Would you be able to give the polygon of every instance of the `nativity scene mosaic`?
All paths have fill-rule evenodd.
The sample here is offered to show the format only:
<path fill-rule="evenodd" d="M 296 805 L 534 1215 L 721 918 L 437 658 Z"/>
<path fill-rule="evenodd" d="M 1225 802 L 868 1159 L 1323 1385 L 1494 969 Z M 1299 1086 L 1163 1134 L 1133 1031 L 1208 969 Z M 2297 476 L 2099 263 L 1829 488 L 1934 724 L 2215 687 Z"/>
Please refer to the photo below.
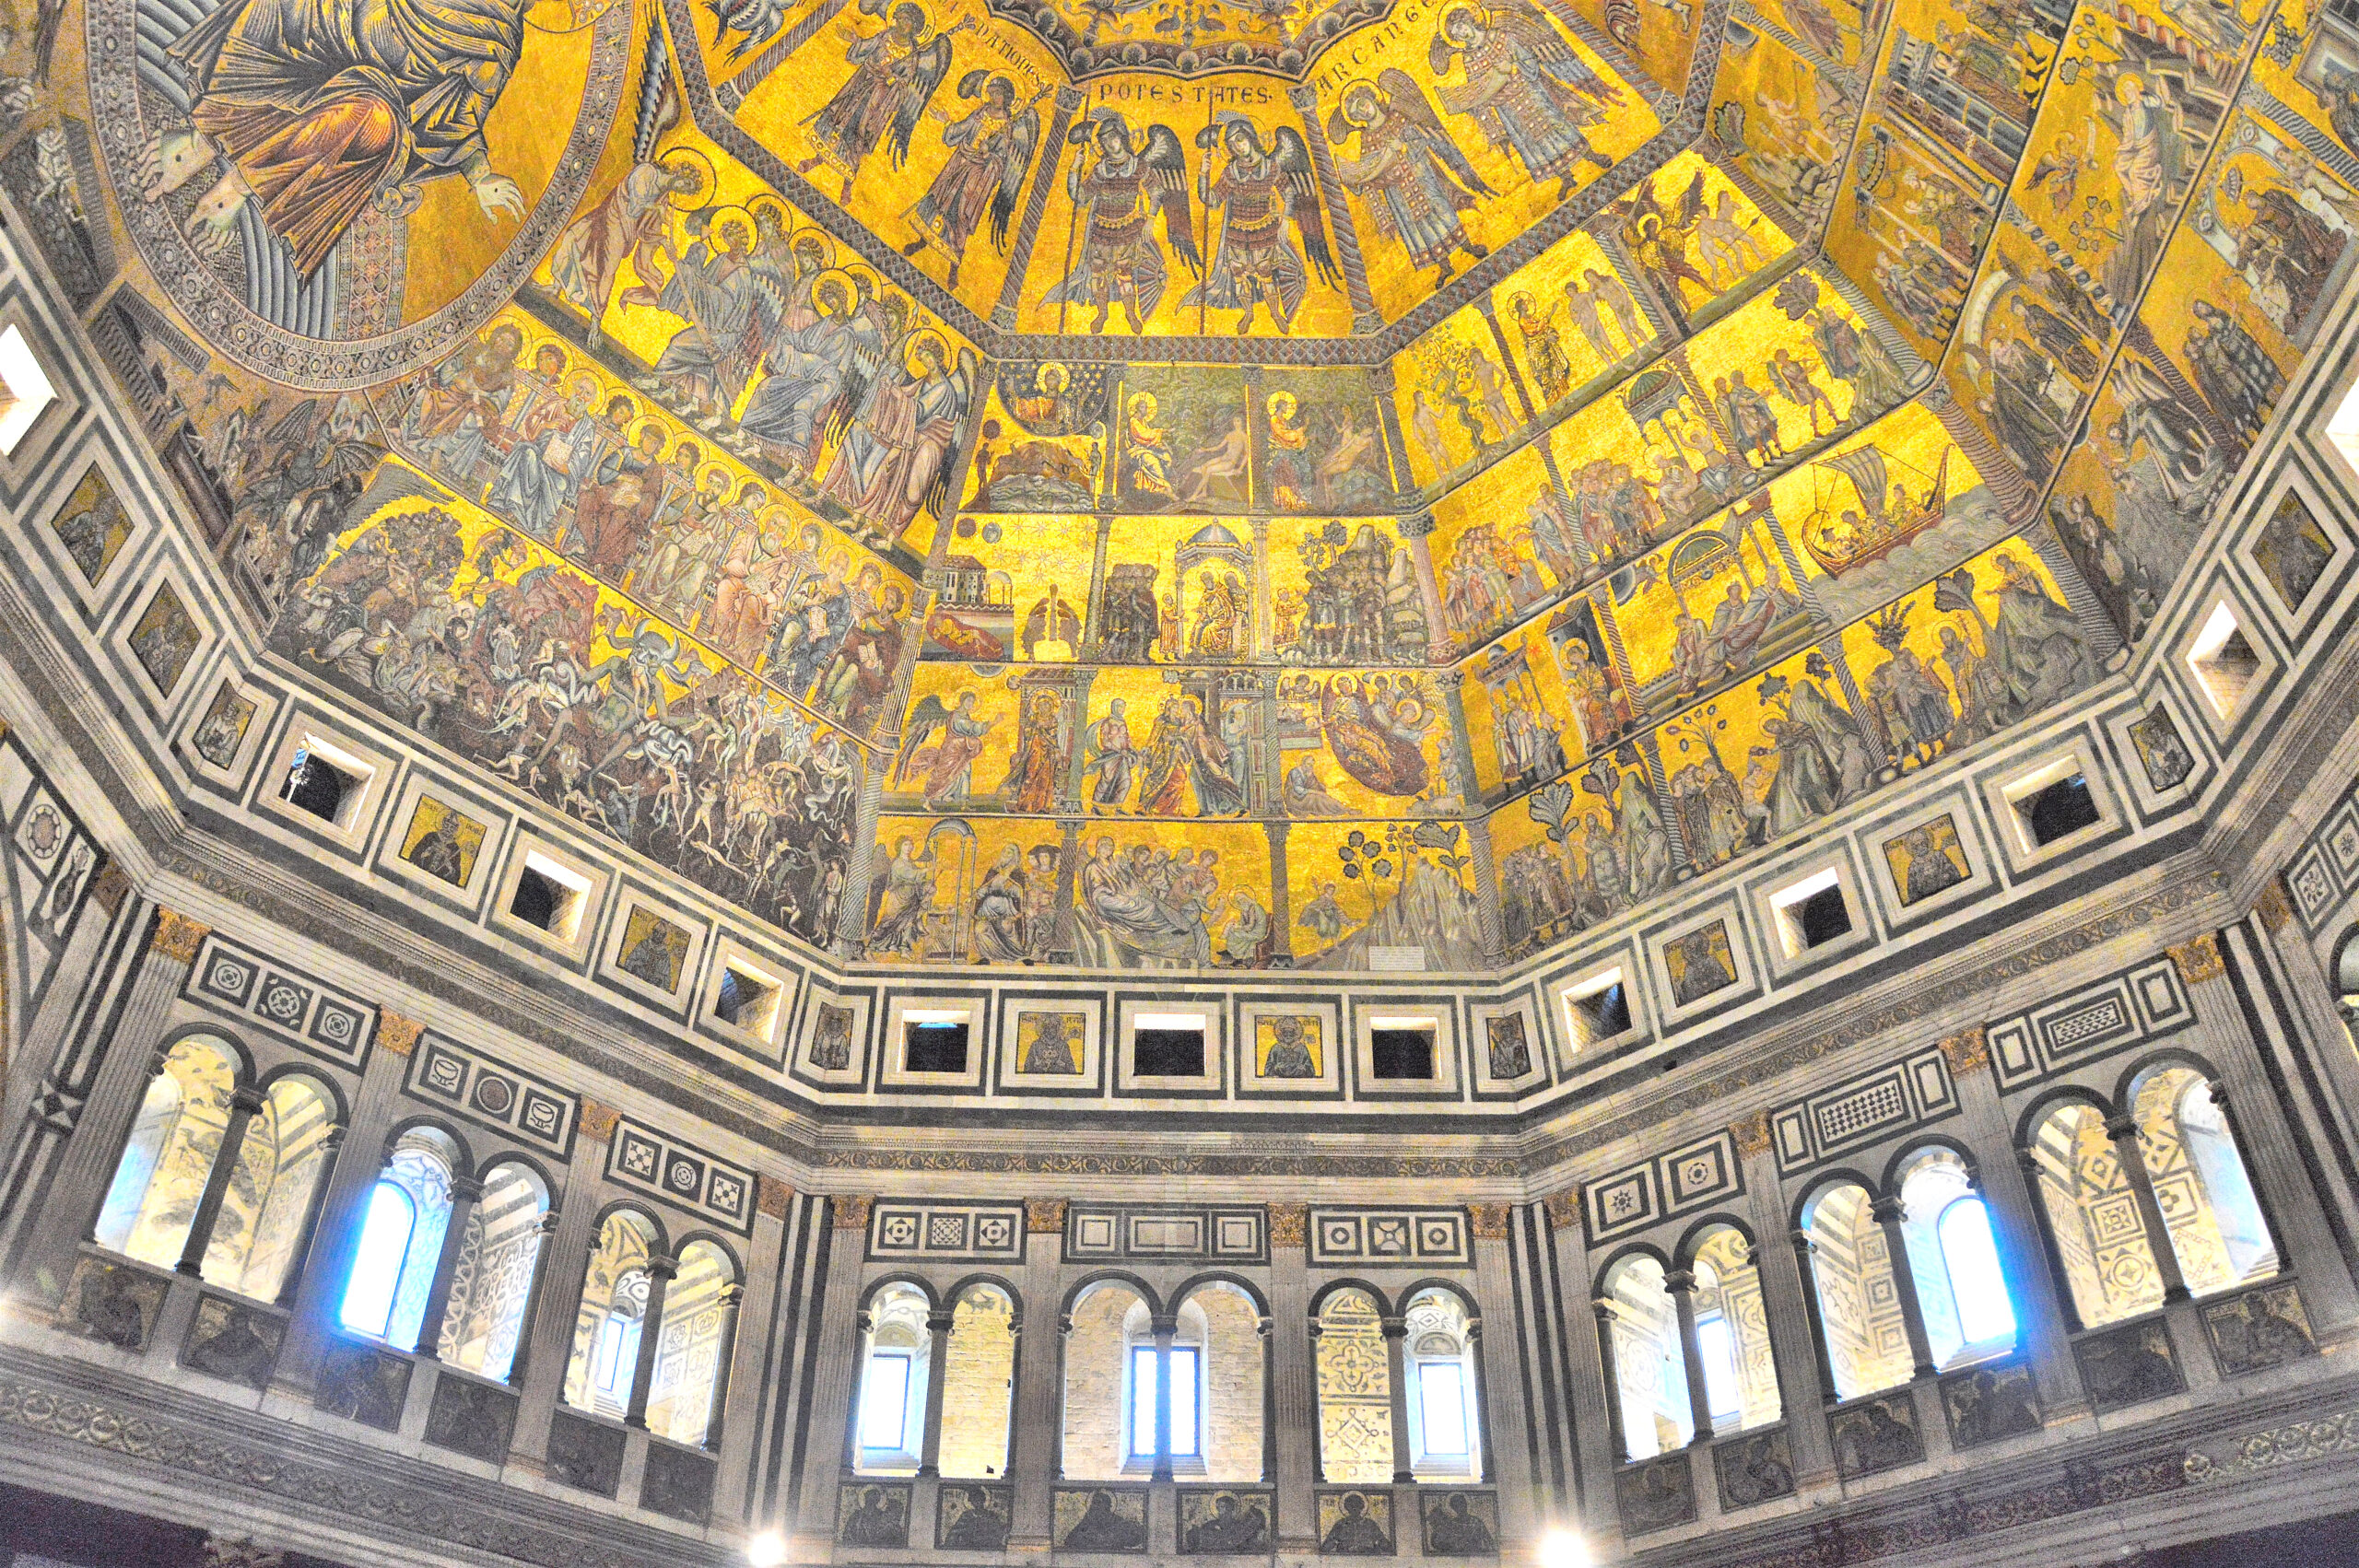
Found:
<path fill-rule="evenodd" d="M 40 9 L 0 54 L 0 184 L 111 363 L 274 657 L 428 744 L 838 957 L 910 965 L 1481 970 L 1536 954 L 1964 751 L 2091 685 L 2135 641 L 2351 271 L 2359 223 L 2359 26 L 2306 0 L 464 0 L 338 7 L 305 0 L 87 0 Z M 96 475 L 85 556 L 104 571 L 108 497 Z M 1911 887 L 1953 863 L 1931 839 L 1901 855 Z M 2289 578 L 2315 546 L 2296 519 L 2279 542 Z"/>

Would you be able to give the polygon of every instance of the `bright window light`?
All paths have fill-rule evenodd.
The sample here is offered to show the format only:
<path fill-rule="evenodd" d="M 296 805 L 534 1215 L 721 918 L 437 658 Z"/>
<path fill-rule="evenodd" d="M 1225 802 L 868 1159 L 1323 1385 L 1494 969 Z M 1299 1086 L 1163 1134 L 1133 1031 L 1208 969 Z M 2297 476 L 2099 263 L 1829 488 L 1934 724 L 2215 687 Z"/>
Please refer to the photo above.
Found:
<path fill-rule="evenodd" d="M 754 1537 L 747 1545 L 747 1558 L 749 1568 L 782 1568 L 789 1561 L 789 1546 L 784 1533 L 770 1529 Z"/>
<path fill-rule="evenodd" d="M 1461 1367 L 1454 1362 L 1420 1362 L 1417 1370 L 1424 1453 L 1438 1457 L 1463 1457 L 1469 1452 L 1464 1381 Z"/>
<path fill-rule="evenodd" d="M 8 404 L 0 411 L 0 453 L 12 454 L 48 405 L 55 400 L 54 389 L 18 327 L 12 324 L 0 331 L 0 386 L 4 384 Z"/>
<path fill-rule="evenodd" d="M 1699 1355 L 1702 1363 L 1708 1405 L 1715 1418 L 1738 1412 L 1741 1404 L 1734 1338 L 1729 1320 L 1718 1315 L 1698 1320 L 1696 1329 Z"/>
<path fill-rule="evenodd" d="M 861 1445 L 863 1449 L 897 1451 L 904 1447 L 912 1359 L 904 1352 L 880 1352 L 871 1356 L 862 1391 Z"/>
<path fill-rule="evenodd" d="M 1196 1013 L 1178 1014 L 1142 1013 L 1133 1018 L 1134 1030 L 1169 1030 L 1203 1032 L 1206 1022 L 1203 1015 Z"/>
<path fill-rule="evenodd" d="M 1152 1458 L 1156 1451 L 1156 1412 L 1157 1355 L 1153 1345 L 1133 1346 L 1130 1437 L 1129 1450 L 1133 1457 Z"/>
<path fill-rule="evenodd" d="M 1978 1198 L 1962 1197 L 1946 1206 L 1937 1223 L 1938 1242 L 1949 1276 L 1962 1334 L 1969 1345 L 2014 1337 L 2017 1326 L 1984 1202 Z"/>
<path fill-rule="evenodd" d="M 1171 1454 L 1176 1457 L 1197 1457 L 1201 1448 L 1198 1398 L 1200 1384 L 1198 1370 L 1200 1351 L 1191 1347 L 1175 1347 L 1170 1352 L 1171 1376 Z"/>
<path fill-rule="evenodd" d="M 410 1196 L 395 1182 L 381 1179 L 373 1188 L 339 1316 L 344 1327 L 371 1337 L 384 1336 L 416 1223 L 416 1207 Z"/>
<path fill-rule="evenodd" d="M 593 1374 L 598 1391 L 618 1399 L 628 1390 L 636 1372 L 641 1324 L 637 1317 L 627 1319 L 609 1315 L 601 1326 Z"/>

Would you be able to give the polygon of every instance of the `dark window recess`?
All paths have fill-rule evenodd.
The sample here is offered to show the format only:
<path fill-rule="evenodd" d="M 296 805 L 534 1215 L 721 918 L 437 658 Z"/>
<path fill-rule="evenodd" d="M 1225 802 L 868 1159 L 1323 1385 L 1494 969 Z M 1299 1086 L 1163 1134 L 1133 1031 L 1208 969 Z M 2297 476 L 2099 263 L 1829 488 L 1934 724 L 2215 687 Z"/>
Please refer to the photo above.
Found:
<path fill-rule="evenodd" d="M 349 776 L 310 751 L 300 751 L 281 792 L 282 798 L 299 808 L 331 823 L 336 823 L 345 797 L 354 782 Z"/>
<path fill-rule="evenodd" d="M 553 930 L 569 891 L 538 871 L 527 866 L 520 872 L 509 913 L 524 923 L 546 931 Z"/>
<path fill-rule="evenodd" d="M 1584 1023 L 1588 1038 L 1594 1040 L 1612 1038 L 1631 1028 L 1631 1019 L 1624 985 L 1618 980 L 1600 990 L 1574 1000 L 1573 1004 Z"/>
<path fill-rule="evenodd" d="M 725 967 L 716 999 L 715 1014 L 731 1024 L 753 1027 L 760 1024 L 762 1012 L 776 989 L 734 969 Z"/>
<path fill-rule="evenodd" d="M 1201 1077 L 1204 1071 L 1204 1033 L 1200 1029 L 1162 1028 L 1140 1028 L 1133 1035 L 1133 1073 L 1139 1077 Z"/>
<path fill-rule="evenodd" d="M 1434 1033 L 1428 1028 L 1374 1028 L 1370 1035 L 1371 1057 L 1374 1078 L 1380 1080 L 1430 1080 L 1434 1075 Z"/>
<path fill-rule="evenodd" d="M 2076 774 L 2049 785 L 2017 803 L 2037 845 L 2045 846 L 2100 822 L 2101 817 L 2084 776 Z"/>
<path fill-rule="evenodd" d="M 1837 884 L 1824 888 L 1803 899 L 1792 910 L 1804 949 L 1813 948 L 1848 933 L 1852 928 L 1841 887 Z"/>
<path fill-rule="evenodd" d="M 963 1022 L 908 1024 L 905 1036 L 905 1069 L 911 1073 L 958 1073 L 967 1071 L 968 1045 L 968 1024 Z"/>

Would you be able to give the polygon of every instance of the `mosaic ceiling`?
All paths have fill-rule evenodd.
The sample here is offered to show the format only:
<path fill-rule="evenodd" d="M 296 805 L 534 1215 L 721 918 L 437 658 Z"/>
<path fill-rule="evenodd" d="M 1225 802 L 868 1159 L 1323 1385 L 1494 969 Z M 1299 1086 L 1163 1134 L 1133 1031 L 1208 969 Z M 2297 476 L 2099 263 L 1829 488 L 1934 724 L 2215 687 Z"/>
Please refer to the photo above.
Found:
<path fill-rule="evenodd" d="M 886 963 L 1475 970 L 1529 955 L 1785 837 L 2086 687 L 2136 638 L 2350 269 L 2359 201 L 2359 25 L 2296 0 L 82 0 L 8 44 L 0 179 L 121 376 L 276 657 L 813 945 Z M 1895 843 L 1895 883 L 1928 897 L 1962 873 L 1954 842 Z M 2321 542 L 2294 517 L 2271 548 L 2294 579 Z M 456 810 L 411 837 L 455 867 Z"/>

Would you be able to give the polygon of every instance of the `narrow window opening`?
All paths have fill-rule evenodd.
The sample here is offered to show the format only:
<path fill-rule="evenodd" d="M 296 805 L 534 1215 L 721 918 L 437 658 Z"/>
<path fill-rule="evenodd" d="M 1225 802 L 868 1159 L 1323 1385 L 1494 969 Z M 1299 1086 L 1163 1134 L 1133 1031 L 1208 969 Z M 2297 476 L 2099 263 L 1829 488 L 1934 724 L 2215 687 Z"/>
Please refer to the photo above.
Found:
<path fill-rule="evenodd" d="M 714 1013 L 724 1022 L 757 1034 L 767 1035 L 774 1019 L 780 987 L 733 965 L 725 965 L 715 1001 Z"/>
<path fill-rule="evenodd" d="M 2036 846 L 2046 847 L 2102 821 L 2085 776 L 2077 772 L 2048 785 L 2015 803 Z"/>
<path fill-rule="evenodd" d="M 280 790 L 282 800 L 333 825 L 340 824 L 346 800 L 357 780 L 308 746 L 297 749 L 287 780 Z"/>
<path fill-rule="evenodd" d="M 904 1016 L 904 1067 L 909 1073 L 963 1073 L 968 1068 L 969 1024 L 964 1014 L 909 1013 Z"/>
<path fill-rule="evenodd" d="M 522 923 L 569 942 L 578 930 L 586 889 L 536 854 L 528 854 L 525 865 L 520 870 L 510 907 L 511 915 Z"/>
<path fill-rule="evenodd" d="M 43 411 L 55 400 L 54 388 L 19 328 L 13 324 L 0 330 L 0 453 L 13 455 Z"/>
<path fill-rule="evenodd" d="M 1138 1016 L 1133 1032 L 1133 1068 L 1135 1077 L 1202 1077 L 1205 1071 L 1204 1029 L 1203 1020 L 1195 1015 L 1156 1015 Z"/>
<path fill-rule="evenodd" d="M 1379 1080 L 1429 1080 L 1434 1076 L 1435 1027 L 1429 1021 L 1410 1019 L 1377 1019 L 1371 1024 L 1370 1047 L 1373 1076 Z"/>
<path fill-rule="evenodd" d="M 2216 716 L 2224 720 L 2234 714 L 2260 667 L 2260 659 L 2225 603 L 2216 605 L 2189 651 L 2187 659 Z"/>
<path fill-rule="evenodd" d="M 1848 933 L 1853 929 L 1840 885 L 1831 885 L 1809 895 L 1795 909 L 1802 945 L 1805 951 Z"/>
<path fill-rule="evenodd" d="M 1616 1037 L 1633 1027 L 1625 984 L 1618 969 L 1567 997 L 1579 1045 L 1588 1046 Z"/>

